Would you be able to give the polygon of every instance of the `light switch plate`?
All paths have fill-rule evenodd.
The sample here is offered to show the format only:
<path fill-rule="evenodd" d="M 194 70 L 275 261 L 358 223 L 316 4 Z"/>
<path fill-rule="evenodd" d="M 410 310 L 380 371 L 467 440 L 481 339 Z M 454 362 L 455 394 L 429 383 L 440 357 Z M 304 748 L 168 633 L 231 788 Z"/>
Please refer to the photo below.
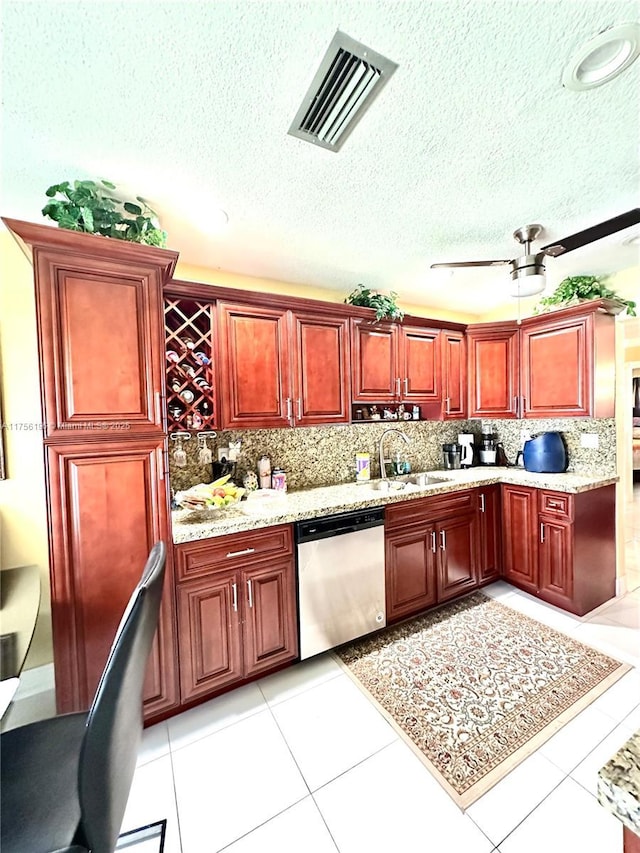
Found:
<path fill-rule="evenodd" d="M 583 433 L 581 436 L 581 447 L 586 448 L 597 449 L 599 446 L 599 437 L 597 433 Z"/>

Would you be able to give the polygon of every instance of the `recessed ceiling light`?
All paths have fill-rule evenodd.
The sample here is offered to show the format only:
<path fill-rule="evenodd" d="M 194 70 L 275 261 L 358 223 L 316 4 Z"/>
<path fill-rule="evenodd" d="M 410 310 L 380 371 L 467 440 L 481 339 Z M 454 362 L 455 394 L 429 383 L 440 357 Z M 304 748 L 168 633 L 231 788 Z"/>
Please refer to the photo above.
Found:
<path fill-rule="evenodd" d="M 628 237 L 622 241 L 622 245 L 631 245 L 633 246 L 640 245 L 640 233 Z"/>
<path fill-rule="evenodd" d="M 626 23 L 609 28 L 588 41 L 575 53 L 563 71 L 562 82 L 565 88 L 577 91 L 582 91 L 600 86 L 614 78 L 631 65 L 640 53 L 640 23 Z"/>

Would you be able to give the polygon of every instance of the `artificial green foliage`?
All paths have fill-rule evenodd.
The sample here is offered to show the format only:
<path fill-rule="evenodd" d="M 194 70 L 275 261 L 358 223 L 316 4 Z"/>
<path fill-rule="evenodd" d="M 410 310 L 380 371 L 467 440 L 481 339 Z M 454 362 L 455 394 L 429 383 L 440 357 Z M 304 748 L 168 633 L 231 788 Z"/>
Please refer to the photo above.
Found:
<path fill-rule="evenodd" d="M 345 304 L 351 304 L 356 306 L 373 308 L 376 312 L 376 320 L 388 319 L 391 320 L 402 320 L 404 316 L 404 312 L 396 305 L 397 293 L 391 291 L 389 297 L 367 288 L 362 284 L 358 284 L 354 290 L 344 300 Z"/>
<path fill-rule="evenodd" d="M 167 235 L 160 227 L 157 215 L 143 198 L 136 196 L 137 203 L 114 197 L 115 185 L 108 181 L 77 180 L 72 182 L 66 181 L 53 185 L 46 190 L 47 197 L 51 199 L 42 210 L 43 215 L 57 222 L 59 227 L 160 247 L 166 246 Z"/>
<path fill-rule="evenodd" d="M 590 300 L 604 298 L 618 301 L 626 306 L 626 313 L 630 316 L 636 316 L 635 311 L 636 305 L 635 301 L 623 299 L 605 284 L 602 279 L 596 276 L 574 276 L 563 279 L 551 296 L 542 298 L 535 310 L 536 314 L 561 306 L 573 305 L 582 300 Z"/>

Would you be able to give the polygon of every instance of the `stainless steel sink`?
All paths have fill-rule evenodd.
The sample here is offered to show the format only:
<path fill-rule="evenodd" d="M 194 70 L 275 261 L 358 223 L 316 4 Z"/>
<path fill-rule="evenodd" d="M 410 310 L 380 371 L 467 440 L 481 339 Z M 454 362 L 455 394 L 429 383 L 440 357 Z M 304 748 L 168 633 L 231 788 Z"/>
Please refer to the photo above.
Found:
<path fill-rule="evenodd" d="M 392 492 L 403 491 L 412 491 L 416 488 L 426 488 L 432 486 L 445 484 L 453 481 L 449 478 L 443 477 L 435 477 L 429 474 L 421 473 L 416 474 L 402 475 L 386 480 L 382 479 L 371 481 L 370 488 L 375 490 Z"/>

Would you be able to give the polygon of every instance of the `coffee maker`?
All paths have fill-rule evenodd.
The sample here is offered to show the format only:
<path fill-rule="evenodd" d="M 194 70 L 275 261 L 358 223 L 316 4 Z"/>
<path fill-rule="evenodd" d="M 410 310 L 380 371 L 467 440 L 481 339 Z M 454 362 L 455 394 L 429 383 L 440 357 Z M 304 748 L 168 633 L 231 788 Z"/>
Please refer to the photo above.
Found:
<path fill-rule="evenodd" d="M 497 448 L 496 439 L 496 434 L 492 432 L 484 432 L 483 430 L 482 434 L 479 454 L 480 458 L 480 463 L 483 465 L 496 465 Z"/>
<path fill-rule="evenodd" d="M 471 467 L 476 464 L 475 443 L 475 437 L 473 433 L 465 433 L 463 434 L 458 434 L 458 443 L 461 447 L 461 468 L 467 468 Z"/>

